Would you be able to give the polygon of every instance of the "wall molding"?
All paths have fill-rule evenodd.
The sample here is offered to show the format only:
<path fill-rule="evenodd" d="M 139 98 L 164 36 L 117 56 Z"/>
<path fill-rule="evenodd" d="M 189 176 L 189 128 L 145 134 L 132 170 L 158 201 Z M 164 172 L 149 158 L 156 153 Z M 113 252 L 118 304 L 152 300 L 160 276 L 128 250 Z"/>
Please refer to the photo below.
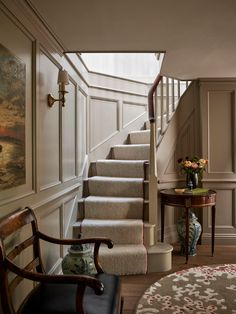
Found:
<path fill-rule="evenodd" d="M 90 89 L 99 90 L 103 90 L 103 91 L 119 93 L 129 95 L 143 97 L 147 98 L 147 94 L 138 93 L 127 91 L 129 90 L 123 90 L 108 88 L 101 86 L 93 85 L 95 86 L 91 85 L 89 87 Z"/>
<path fill-rule="evenodd" d="M 119 133 L 119 127 L 120 123 L 119 118 L 119 100 L 117 99 L 107 97 L 102 97 L 90 96 L 89 101 L 89 119 L 88 123 L 89 131 L 89 150 L 90 154 L 92 152 L 102 145 L 108 141 L 113 137 Z M 116 106 L 116 130 L 112 132 L 102 140 L 96 144 L 97 145 L 92 146 L 91 129 L 91 127 L 93 127 L 91 122 L 92 116 L 92 102 L 93 100 L 98 101 L 107 102 L 107 103 L 111 102 L 115 104 Z"/>
<path fill-rule="evenodd" d="M 35 209 L 36 209 L 56 200 L 62 197 L 66 197 L 67 194 L 80 190 L 78 189 L 82 186 L 81 182 L 78 182 L 68 187 L 64 188 L 60 191 L 45 197 L 39 201 L 31 205 L 32 208 Z"/>

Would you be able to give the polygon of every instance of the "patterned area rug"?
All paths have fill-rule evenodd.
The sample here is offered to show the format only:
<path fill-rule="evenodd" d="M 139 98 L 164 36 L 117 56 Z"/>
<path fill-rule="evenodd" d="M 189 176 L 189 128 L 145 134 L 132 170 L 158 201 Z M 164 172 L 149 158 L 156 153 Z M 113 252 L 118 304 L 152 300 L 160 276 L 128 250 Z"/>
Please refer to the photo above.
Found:
<path fill-rule="evenodd" d="M 164 277 L 150 286 L 145 292 L 139 301 L 136 311 L 136 314 L 149 314 L 167 312 L 165 313 L 182 314 L 186 313 L 209 314 L 222 313 L 227 314 L 232 313 L 236 313 L 236 264 L 227 264 L 223 265 L 201 266 L 179 271 Z"/>

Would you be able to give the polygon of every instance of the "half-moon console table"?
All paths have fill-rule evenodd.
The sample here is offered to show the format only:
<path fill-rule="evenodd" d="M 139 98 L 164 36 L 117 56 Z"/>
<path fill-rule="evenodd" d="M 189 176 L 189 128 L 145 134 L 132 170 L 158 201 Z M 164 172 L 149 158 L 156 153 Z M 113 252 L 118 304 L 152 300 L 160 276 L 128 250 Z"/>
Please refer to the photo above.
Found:
<path fill-rule="evenodd" d="M 161 242 L 165 241 L 164 240 L 164 224 L 165 210 L 165 206 L 181 207 L 185 207 L 185 212 L 186 230 L 185 241 L 186 263 L 188 263 L 188 254 L 189 232 L 189 208 L 196 208 L 211 207 L 211 220 L 212 226 L 211 245 L 211 249 L 212 257 L 214 254 L 214 248 L 215 226 L 215 221 L 216 199 L 216 192 L 212 190 L 207 190 L 209 191 L 199 193 L 189 192 L 178 193 L 173 189 L 166 189 L 160 191 L 161 201 Z"/>

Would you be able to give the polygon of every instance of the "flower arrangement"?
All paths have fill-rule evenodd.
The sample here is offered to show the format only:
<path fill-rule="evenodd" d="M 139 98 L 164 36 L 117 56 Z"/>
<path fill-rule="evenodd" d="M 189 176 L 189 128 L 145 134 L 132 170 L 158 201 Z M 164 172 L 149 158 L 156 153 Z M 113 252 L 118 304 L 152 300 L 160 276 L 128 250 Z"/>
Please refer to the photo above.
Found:
<path fill-rule="evenodd" d="M 178 159 L 178 165 L 181 171 L 187 174 L 192 174 L 196 173 L 198 174 L 202 174 L 202 172 L 206 170 L 206 167 L 208 163 L 208 160 L 203 158 L 200 158 L 196 156 L 192 158 L 186 157 L 185 159 L 181 158 Z"/>

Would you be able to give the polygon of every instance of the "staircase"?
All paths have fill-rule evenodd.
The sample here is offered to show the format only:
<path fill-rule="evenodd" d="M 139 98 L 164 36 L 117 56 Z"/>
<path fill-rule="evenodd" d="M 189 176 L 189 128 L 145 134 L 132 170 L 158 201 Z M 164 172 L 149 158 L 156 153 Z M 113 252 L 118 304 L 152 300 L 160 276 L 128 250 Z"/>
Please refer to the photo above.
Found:
<path fill-rule="evenodd" d="M 149 130 L 143 130 L 135 132 L 131 132 L 125 145 L 117 145 L 111 148 L 111 159 L 99 160 L 92 167 L 94 175 L 88 178 L 85 189 L 87 193 L 86 197 L 82 200 L 84 216 L 82 221 L 77 223 L 75 228 L 79 228 L 79 232 L 82 232 L 83 237 L 102 236 L 107 236 L 113 240 L 114 246 L 112 251 L 103 246 L 100 250 L 100 261 L 105 271 L 110 273 L 121 274 L 142 274 L 147 272 L 147 251 L 143 240 L 144 224 L 143 220 L 144 214 L 144 189 L 145 163 L 149 158 Z"/>
<path fill-rule="evenodd" d="M 91 165 L 91 176 L 84 183 L 84 196 L 79 203 L 79 210 L 78 221 L 74 227 L 74 235 L 77 236 L 80 232 L 85 237 L 105 236 L 112 239 L 114 246 L 112 251 L 105 247 L 101 247 L 100 252 L 100 261 L 104 270 L 109 273 L 122 275 L 135 274 L 143 274 L 147 272 L 160 271 L 165 271 L 171 269 L 171 256 L 172 246 L 166 244 L 160 243 L 156 245 L 153 237 L 155 224 L 149 223 L 148 210 L 149 203 L 148 196 L 148 176 L 147 166 L 150 155 L 150 132 L 149 128 L 150 124 L 146 122 L 144 130 L 131 131 L 128 136 L 126 144 L 116 145 L 111 148 L 110 159 L 99 160 Z M 167 122 L 169 119 L 169 110 L 162 110 L 163 116 L 167 113 Z M 163 123 L 161 123 L 160 134 L 163 134 Z M 159 121 L 164 121 L 162 117 Z"/>

